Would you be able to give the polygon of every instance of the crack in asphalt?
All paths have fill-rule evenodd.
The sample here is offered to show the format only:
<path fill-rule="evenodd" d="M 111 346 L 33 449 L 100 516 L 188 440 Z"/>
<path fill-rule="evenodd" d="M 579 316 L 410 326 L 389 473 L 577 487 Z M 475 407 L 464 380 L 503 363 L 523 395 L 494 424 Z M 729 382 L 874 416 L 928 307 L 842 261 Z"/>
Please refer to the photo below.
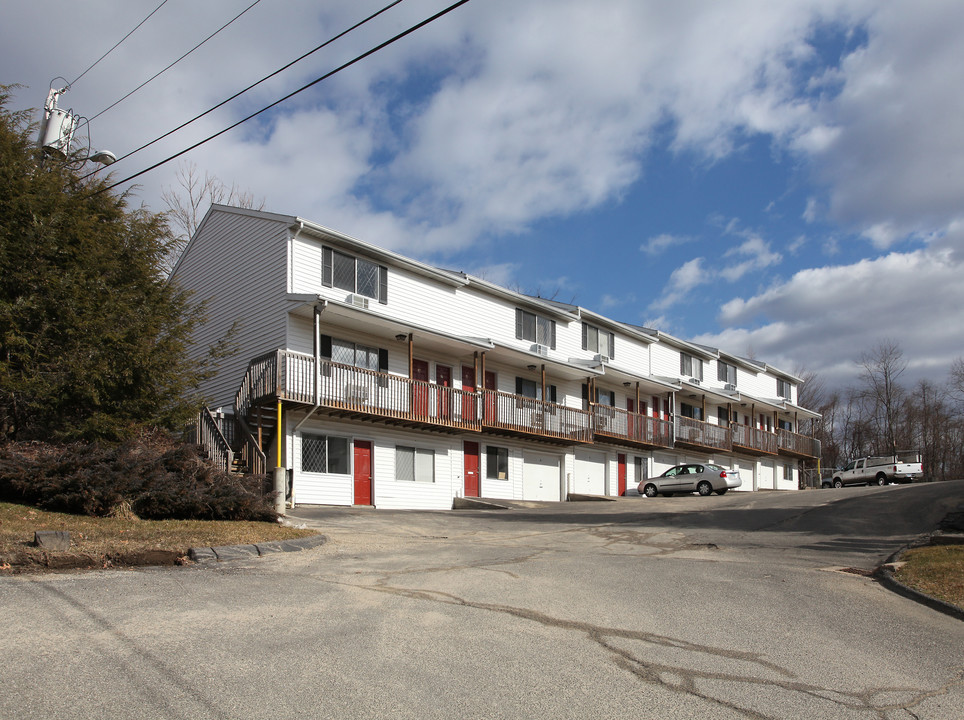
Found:
<path fill-rule="evenodd" d="M 831 703 L 850 712 L 886 720 L 888 712 L 901 710 L 916 718 L 912 709 L 929 699 L 946 694 L 954 687 L 964 686 L 964 665 L 955 668 L 953 678 L 934 689 L 907 687 L 881 687 L 858 691 L 844 691 L 795 680 L 794 672 L 766 659 L 762 654 L 705 645 L 645 631 L 603 626 L 582 621 L 559 618 L 533 609 L 471 600 L 454 594 L 437 590 L 410 588 L 389 584 L 394 578 L 426 573 L 437 574 L 463 569 L 475 569 L 505 572 L 516 579 L 516 574 L 492 566 L 522 564 L 544 553 L 536 552 L 503 560 L 373 573 L 377 578 L 373 584 L 358 584 L 328 579 L 329 582 L 416 600 L 450 605 L 503 614 L 551 628 L 583 634 L 612 656 L 614 665 L 643 682 L 721 706 L 758 720 L 778 720 L 782 717 L 744 706 L 722 697 L 716 697 L 698 687 L 699 682 L 712 681 L 743 684 L 787 692 Z M 758 675 L 696 669 L 653 660 L 618 645 L 620 639 L 721 660 L 741 662 L 778 676 L 769 678 Z"/>

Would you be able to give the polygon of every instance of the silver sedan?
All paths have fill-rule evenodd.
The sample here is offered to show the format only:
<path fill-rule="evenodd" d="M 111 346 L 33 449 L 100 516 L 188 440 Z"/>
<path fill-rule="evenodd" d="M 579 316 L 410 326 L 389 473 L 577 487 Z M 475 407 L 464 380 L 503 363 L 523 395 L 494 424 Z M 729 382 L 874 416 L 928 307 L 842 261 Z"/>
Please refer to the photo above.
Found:
<path fill-rule="evenodd" d="M 742 482 L 738 471 L 724 468 L 714 464 L 689 463 L 672 467 L 657 478 L 643 480 L 638 487 L 639 493 L 651 498 L 660 495 L 670 496 L 676 493 L 686 493 L 697 492 L 704 497 L 715 491 L 721 496 L 730 489 L 739 487 Z"/>

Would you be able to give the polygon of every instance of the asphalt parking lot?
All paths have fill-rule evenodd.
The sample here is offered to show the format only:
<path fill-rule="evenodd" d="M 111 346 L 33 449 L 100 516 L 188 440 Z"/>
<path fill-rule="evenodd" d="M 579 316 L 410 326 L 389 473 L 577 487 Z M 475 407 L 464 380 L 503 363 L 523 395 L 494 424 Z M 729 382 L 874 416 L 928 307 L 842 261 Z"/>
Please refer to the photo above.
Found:
<path fill-rule="evenodd" d="M 0 717 L 385 718 L 560 718 L 613 717 L 672 718 L 956 718 L 964 705 L 964 624 L 890 592 L 852 569 L 871 568 L 962 501 L 961 484 L 729 495 L 723 497 L 625 498 L 613 503 L 520 504 L 501 511 L 403 512 L 350 508 L 295 508 L 292 519 L 323 531 L 329 541 L 315 549 L 200 567 L 9 578 L 0 581 L 0 611 L 18 619 L 17 631 L 0 638 L 4 664 Z"/>

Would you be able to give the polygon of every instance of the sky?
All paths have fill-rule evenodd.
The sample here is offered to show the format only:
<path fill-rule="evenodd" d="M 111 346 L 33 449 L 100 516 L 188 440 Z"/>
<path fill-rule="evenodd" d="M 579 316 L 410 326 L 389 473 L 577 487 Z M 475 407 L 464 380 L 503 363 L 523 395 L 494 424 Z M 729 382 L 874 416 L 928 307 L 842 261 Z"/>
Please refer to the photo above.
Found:
<path fill-rule="evenodd" d="M 897 342 L 907 362 L 904 382 L 945 381 L 952 362 L 964 354 L 964 4 L 957 0 L 676 0 L 474 0 L 221 136 L 127 183 L 133 202 L 163 212 L 165 190 L 179 191 L 177 173 L 191 165 L 264 201 L 264 210 L 298 216 L 441 267 L 464 271 L 517 290 L 580 305 L 622 322 L 646 326 L 795 372 L 814 372 L 831 388 L 856 384 L 859 359 L 883 343 Z M 91 120 L 82 131 L 93 147 L 124 156 L 245 88 L 388 4 L 388 0 L 253 0 L 169 0 L 113 51 L 97 60 L 159 6 L 160 0 L 5 0 L 0 8 L 0 84 L 19 83 L 11 108 L 41 108 L 51 83 L 72 85 L 59 105 Z M 104 170 L 120 181 L 203 140 L 448 7 L 446 0 L 404 0 L 377 18 L 194 123 Z M 102 112 L 244 11 L 232 24 L 125 100 Z"/>

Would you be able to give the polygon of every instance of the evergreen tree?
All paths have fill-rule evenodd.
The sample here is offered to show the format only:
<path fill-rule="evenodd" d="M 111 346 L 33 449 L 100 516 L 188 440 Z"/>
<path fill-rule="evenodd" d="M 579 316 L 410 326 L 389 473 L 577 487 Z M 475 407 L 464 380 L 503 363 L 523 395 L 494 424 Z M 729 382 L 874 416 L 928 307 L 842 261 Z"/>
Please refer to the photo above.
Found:
<path fill-rule="evenodd" d="M 121 439 L 141 426 L 179 427 L 196 407 L 188 399 L 207 367 L 188 360 L 184 348 L 203 311 L 164 277 L 163 264 L 171 234 L 164 216 L 129 207 L 127 195 L 103 192 L 107 179 L 83 179 L 77 164 L 44 160 L 34 144 L 35 132 L 25 113 L 6 109 L 13 86 L 0 86 L 0 437 L 15 439 Z"/>

